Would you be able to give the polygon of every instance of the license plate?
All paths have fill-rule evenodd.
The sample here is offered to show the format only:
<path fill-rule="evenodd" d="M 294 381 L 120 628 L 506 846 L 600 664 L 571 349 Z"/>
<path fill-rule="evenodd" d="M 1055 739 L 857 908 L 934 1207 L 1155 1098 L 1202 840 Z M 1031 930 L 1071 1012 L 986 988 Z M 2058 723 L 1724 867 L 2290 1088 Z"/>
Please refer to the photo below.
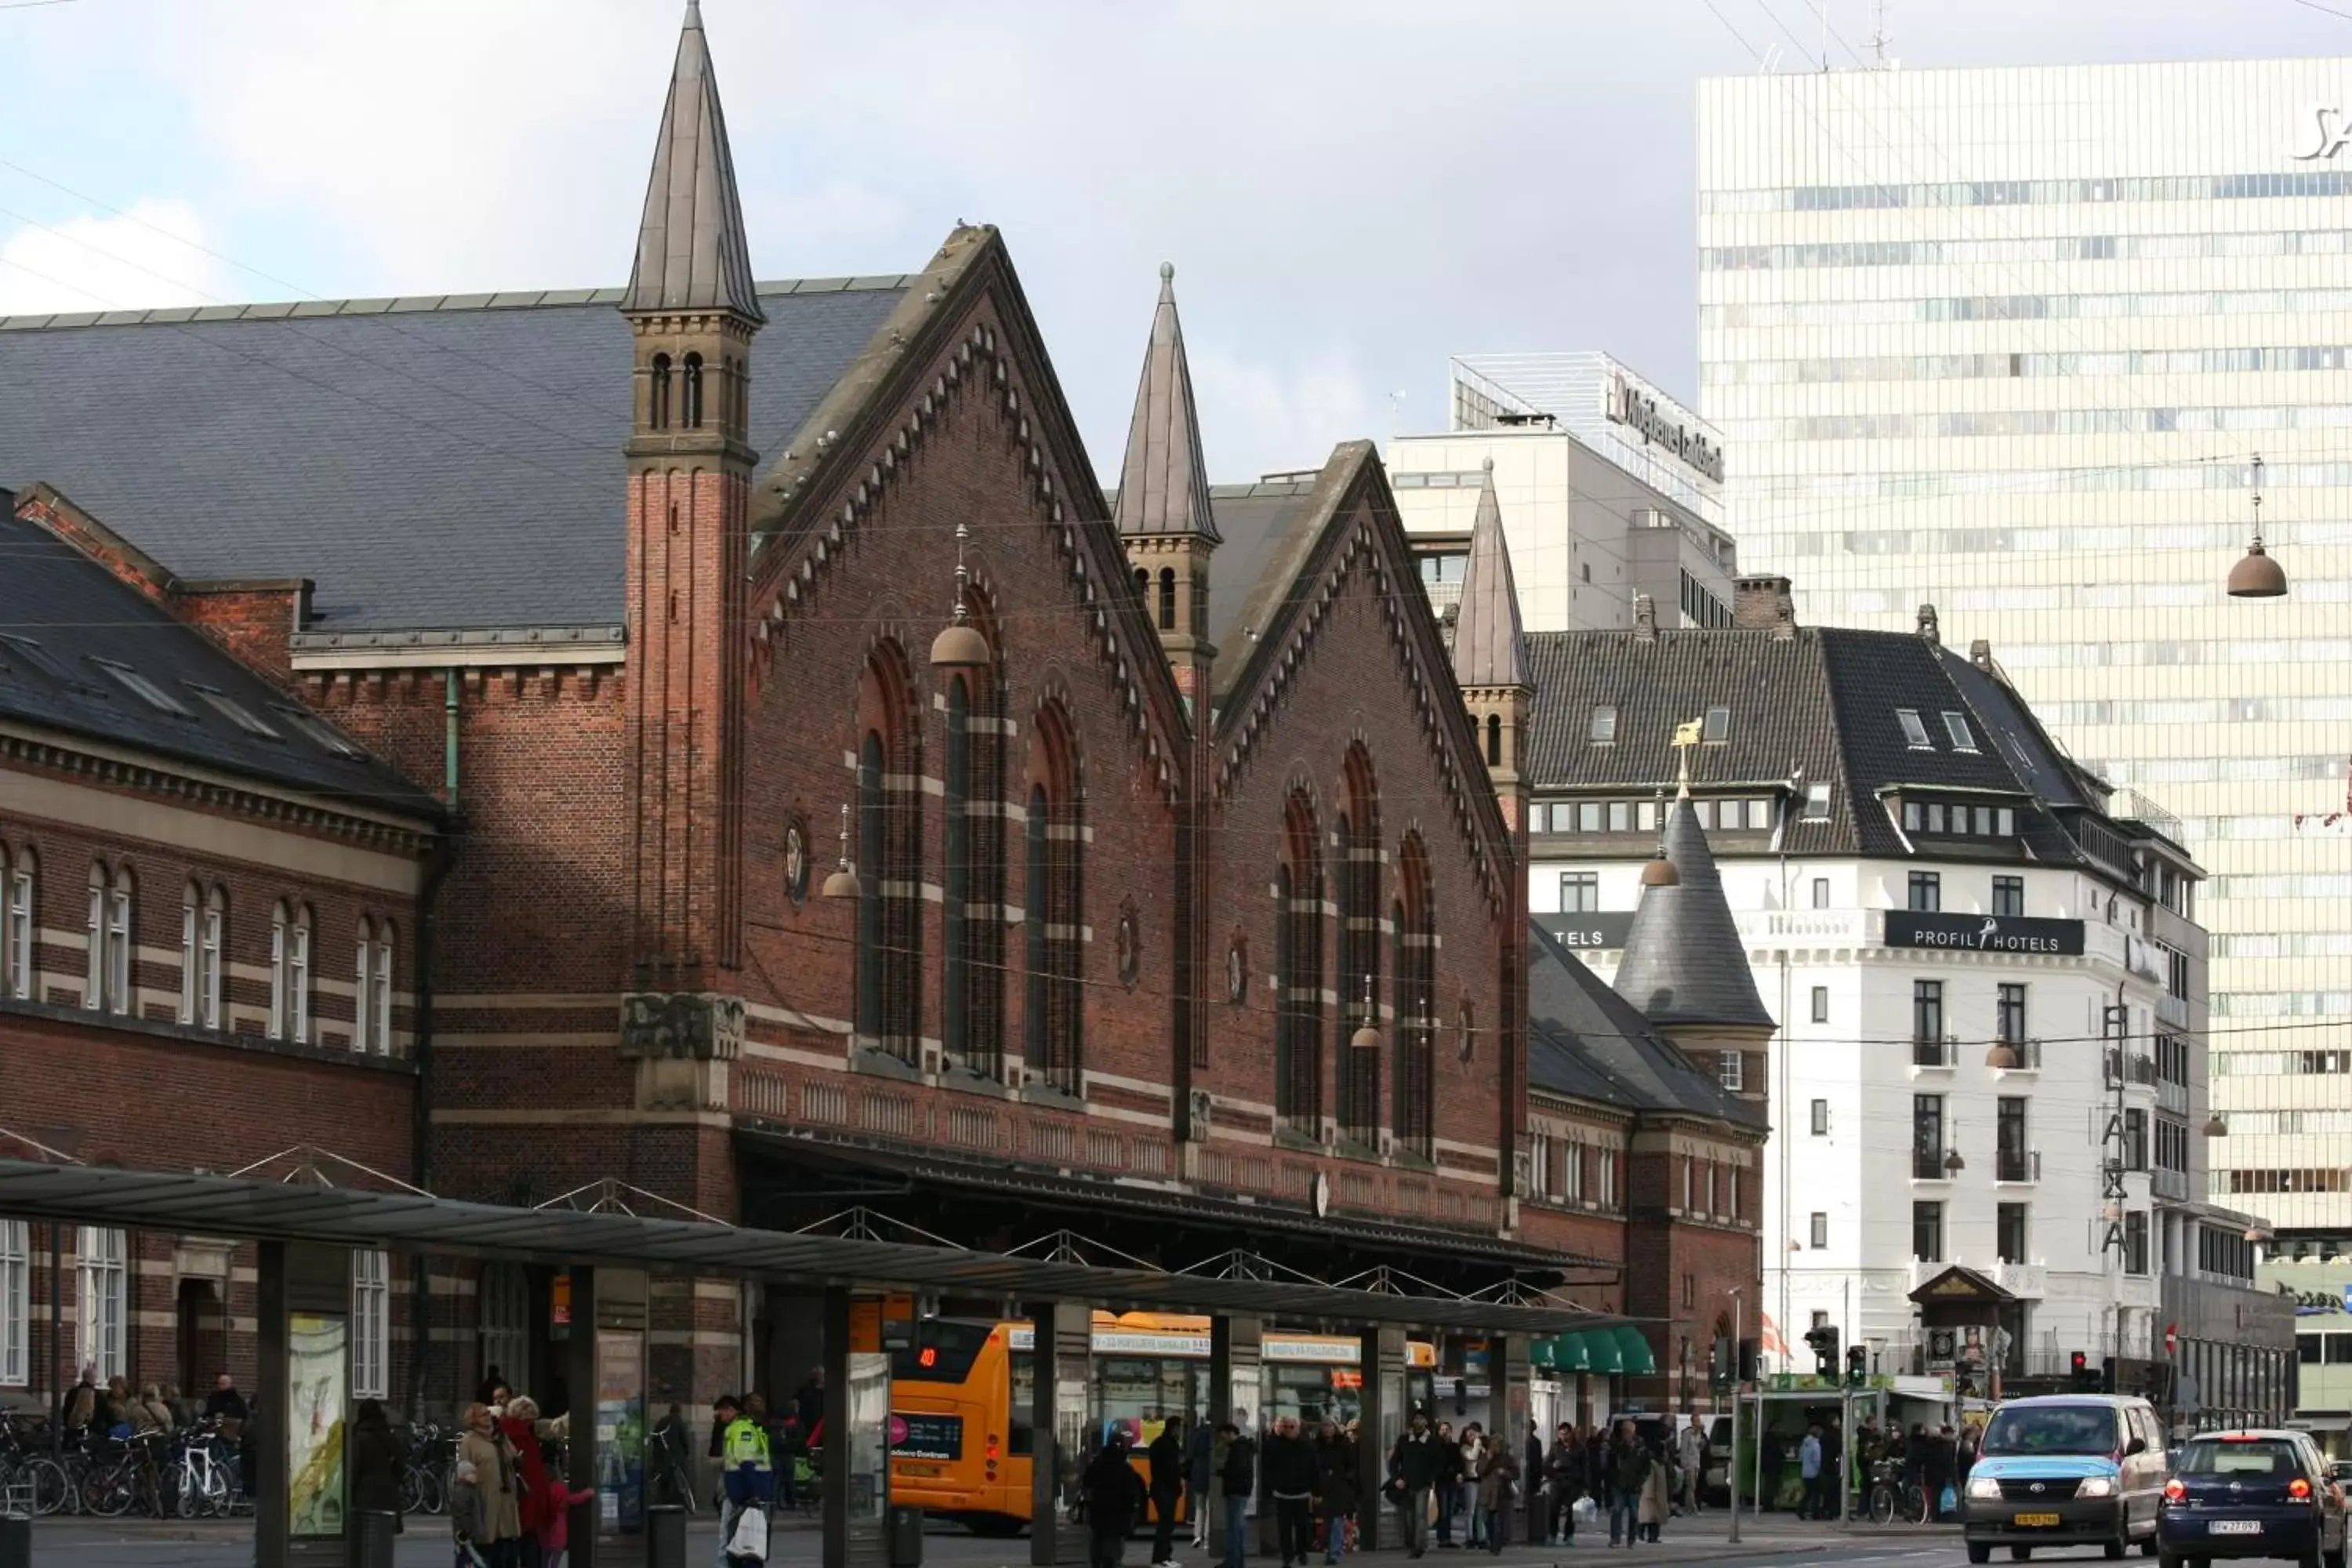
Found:
<path fill-rule="evenodd" d="M 2017 1527 L 2057 1527 L 2061 1521 L 2060 1516 L 2053 1512 L 2027 1512 L 2013 1514 L 2012 1524 Z"/>
<path fill-rule="evenodd" d="M 2262 1530 L 2262 1522 L 2256 1520 L 2218 1520 L 2208 1522 L 2209 1533 L 2216 1535 L 2258 1535 Z"/>

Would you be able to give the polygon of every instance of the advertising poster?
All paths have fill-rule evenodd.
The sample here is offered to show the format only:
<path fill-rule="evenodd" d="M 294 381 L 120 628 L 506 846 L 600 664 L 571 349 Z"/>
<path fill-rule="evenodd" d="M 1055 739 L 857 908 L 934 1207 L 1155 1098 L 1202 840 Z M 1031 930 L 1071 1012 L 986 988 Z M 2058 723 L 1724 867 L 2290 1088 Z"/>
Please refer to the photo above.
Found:
<path fill-rule="evenodd" d="M 348 1324 L 343 1316 L 296 1312 L 289 1316 L 289 1418 L 286 1424 L 290 1535 L 299 1538 L 340 1538 L 345 1531 L 344 1442 L 346 1426 Z"/>
<path fill-rule="evenodd" d="M 597 1487 L 601 1531 L 633 1533 L 643 1530 L 645 1432 L 641 1334 L 629 1331 L 598 1330 L 596 1350 L 597 1385 L 596 1394 Z"/>
<path fill-rule="evenodd" d="M 887 1456 L 891 1425 L 889 1361 L 887 1353 L 860 1352 L 849 1354 L 849 1385 L 845 1392 L 844 1416 L 849 1426 L 847 1477 L 850 1517 L 858 1520 L 879 1520 L 886 1515 L 887 1501 Z"/>

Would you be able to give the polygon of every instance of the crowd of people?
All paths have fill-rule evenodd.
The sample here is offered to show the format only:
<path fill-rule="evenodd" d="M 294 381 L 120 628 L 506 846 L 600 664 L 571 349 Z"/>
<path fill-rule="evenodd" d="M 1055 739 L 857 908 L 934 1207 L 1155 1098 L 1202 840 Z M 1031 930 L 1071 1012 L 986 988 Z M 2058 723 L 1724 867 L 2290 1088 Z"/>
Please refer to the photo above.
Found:
<path fill-rule="evenodd" d="M 1978 1427 L 1914 1423 L 1907 1429 L 1898 1421 L 1863 1420 L 1856 1427 L 1851 1499 L 1842 1499 L 1844 1449 L 1839 1421 L 1832 1415 L 1812 1421 L 1796 1442 L 1795 1459 L 1800 1492 L 1797 1515 L 1809 1520 L 1836 1520 L 1843 1503 L 1858 1514 L 1866 1513 L 1871 1489 L 1881 1477 L 1920 1497 L 1921 1516 L 1932 1523 L 1948 1518 L 1975 1461 Z M 1760 1447 L 1765 1509 L 1773 1508 L 1784 1493 L 1790 1457 L 1789 1446 L 1778 1432 L 1767 1431 Z"/>
<path fill-rule="evenodd" d="M 568 1417 L 543 1418 L 536 1401 L 511 1389 L 492 1367 L 474 1399 L 464 1407 L 447 1508 L 460 1568 L 561 1568 L 567 1552 L 571 1509 L 594 1497 L 593 1491 L 568 1487 L 560 1454 L 568 1436 Z M 381 1455 L 395 1498 L 404 1455 L 396 1436 L 388 1431 L 370 1447 Z M 361 1428 L 371 1423 L 370 1400 L 361 1405 L 353 1436 L 354 1490 L 362 1483 L 357 1469 Z M 381 1423 L 380 1405 L 373 1415 Z"/>

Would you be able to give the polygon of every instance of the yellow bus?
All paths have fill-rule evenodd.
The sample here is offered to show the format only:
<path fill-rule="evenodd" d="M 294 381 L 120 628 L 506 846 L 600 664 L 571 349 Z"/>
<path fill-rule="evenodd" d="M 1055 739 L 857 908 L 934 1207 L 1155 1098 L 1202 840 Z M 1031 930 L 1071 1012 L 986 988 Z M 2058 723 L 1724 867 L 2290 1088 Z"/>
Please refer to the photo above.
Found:
<path fill-rule="evenodd" d="M 927 1321 L 915 1347 L 892 1352 L 891 1500 L 963 1522 L 982 1534 L 1013 1535 L 1030 1522 L 1034 1329 L 1025 1321 L 936 1318 Z M 1158 1436 L 1168 1415 L 1196 1423 L 1209 1412 L 1209 1320 L 1165 1313 L 1094 1314 L 1086 1413 L 1062 1437 L 1066 1487 L 1113 1428 L 1126 1431 L 1141 1468 L 1143 1447 Z M 1269 1329 L 1261 1335 L 1259 1396 L 1241 1400 L 1255 1427 L 1281 1415 L 1351 1421 L 1360 1409 L 1360 1348 L 1357 1339 Z M 1408 1373 L 1424 1400 L 1435 1358 L 1433 1345 L 1408 1343 Z"/>

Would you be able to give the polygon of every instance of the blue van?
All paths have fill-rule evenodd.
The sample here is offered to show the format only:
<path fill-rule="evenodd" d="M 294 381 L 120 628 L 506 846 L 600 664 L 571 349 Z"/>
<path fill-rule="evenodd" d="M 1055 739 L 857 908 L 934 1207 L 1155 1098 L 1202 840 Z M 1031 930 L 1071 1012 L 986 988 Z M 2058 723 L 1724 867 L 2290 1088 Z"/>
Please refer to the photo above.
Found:
<path fill-rule="evenodd" d="M 2159 1421 L 2147 1400 L 2127 1396 L 2072 1394 L 2015 1399 L 2000 1405 L 1989 1421 L 1962 1498 L 1963 1535 L 1970 1563 L 1986 1563 L 1995 1545 L 2007 1546 L 2013 1559 L 2028 1560 L 2036 1547 L 2101 1546 L 2110 1560 L 2136 1546 L 2145 1554 L 2156 1554 L 2158 1516 L 2166 1479 L 2166 1447 Z"/>

